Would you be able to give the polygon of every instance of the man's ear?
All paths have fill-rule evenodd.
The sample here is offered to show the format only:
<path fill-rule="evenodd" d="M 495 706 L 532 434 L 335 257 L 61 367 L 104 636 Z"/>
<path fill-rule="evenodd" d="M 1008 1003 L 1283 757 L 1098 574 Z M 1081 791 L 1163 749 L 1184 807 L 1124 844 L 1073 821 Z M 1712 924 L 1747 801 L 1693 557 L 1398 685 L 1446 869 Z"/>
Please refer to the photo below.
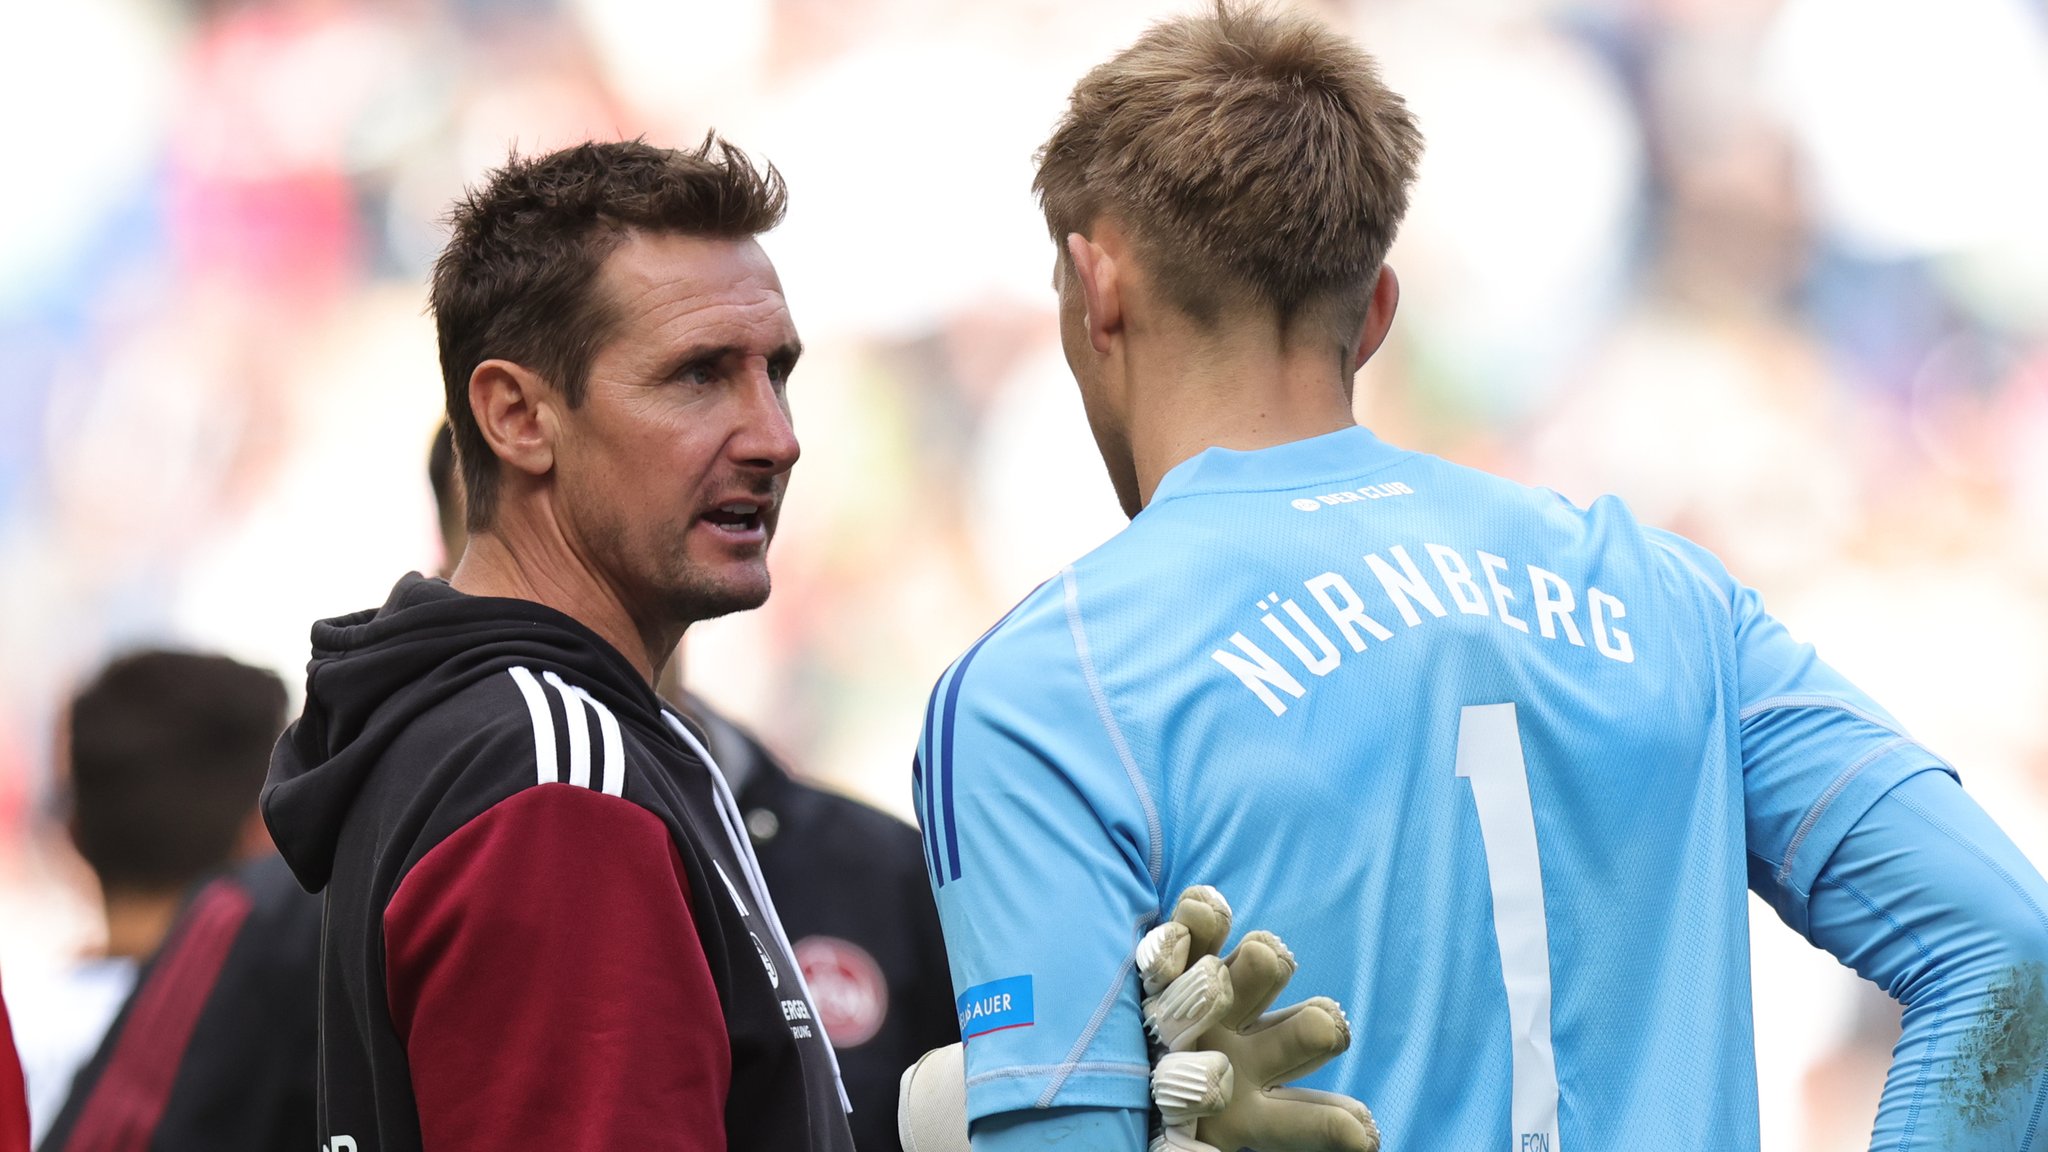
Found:
<path fill-rule="evenodd" d="M 1390 329 L 1399 302 L 1400 288 L 1397 276 L 1391 267 L 1383 264 L 1373 289 L 1367 313 L 1359 335 L 1359 343 L 1354 362 L 1354 369 L 1361 368 L 1383 343 Z"/>
<path fill-rule="evenodd" d="M 469 379 L 469 400 L 472 413 L 493 453 L 507 466 L 534 476 L 545 475 L 554 465 L 553 422 L 547 414 L 555 395 L 536 372 L 509 361 L 493 358 L 477 365 Z"/>
<path fill-rule="evenodd" d="M 1085 323 L 1091 345 L 1099 354 L 1108 355 L 1111 350 L 1111 337 L 1121 332 L 1123 324 L 1120 294 L 1119 270 L 1115 259 L 1099 245 L 1079 233 L 1070 233 L 1066 241 L 1071 271 L 1081 289 L 1086 310 Z"/>

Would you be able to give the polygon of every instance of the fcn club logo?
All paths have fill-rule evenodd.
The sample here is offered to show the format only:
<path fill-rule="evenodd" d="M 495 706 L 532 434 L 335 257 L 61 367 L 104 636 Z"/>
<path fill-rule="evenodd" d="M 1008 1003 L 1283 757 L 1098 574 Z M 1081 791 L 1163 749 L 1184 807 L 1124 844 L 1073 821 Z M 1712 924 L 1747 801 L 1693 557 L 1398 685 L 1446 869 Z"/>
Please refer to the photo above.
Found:
<path fill-rule="evenodd" d="M 831 1043 L 837 1048 L 853 1048 L 873 1038 L 887 1017 L 888 988 L 880 967 L 867 951 L 843 939 L 823 935 L 807 937 L 794 945 L 795 954 Z"/>

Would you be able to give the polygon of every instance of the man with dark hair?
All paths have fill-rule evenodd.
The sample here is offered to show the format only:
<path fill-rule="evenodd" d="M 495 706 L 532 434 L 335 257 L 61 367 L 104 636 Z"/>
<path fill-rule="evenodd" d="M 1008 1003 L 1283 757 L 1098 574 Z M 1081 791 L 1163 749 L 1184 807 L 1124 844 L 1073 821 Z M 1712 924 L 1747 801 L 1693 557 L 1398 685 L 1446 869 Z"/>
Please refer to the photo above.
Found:
<path fill-rule="evenodd" d="M 321 903 L 300 889 L 256 820 L 255 804 L 270 751 L 285 723 L 286 695 L 277 676 L 220 657 L 148 652 L 116 663 L 74 702 L 67 727 L 80 830 L 95 823 L 87 814 L 110 806 L 106 793 L 122 794 L 127 815 L 118 827 L 104 820 L 100 834 L 114 838 L 168 837 L 213 873 L 232 855 L 245 858 L 231 870 L 169 894 L 177 916 L 147 949 L 132 988 L 52 1116 L 44 1114 L 38 1146 L 49 1152 L 105 1152 L 128 1147 L 164 1152 L 254 1152 L 309 1143 L 314 1132 L 315 1009 Z M 212 763 L 212 788 L 194 787 L 197 766 Z M 150 786 L 114 786 L 126 774 Z M 182 809 L 179 799 L 202 802 L 203 812 Z M 159 770 L 187 760 L 184 773 Z"/>
<path fill-rule="evenodd" d="M 251 817 L 273 742 L 283 725 L 287 694 L 276 676 L 223 656 L 148 650 L 114 660 L 72 699 L 65 724 L 71 835 L 76 848 L 100 880 L 107 913 L 110 951 L 138 956 L 151 953 L 189 887 L 199 877 L 228 861 L 251 834 L 262 835 Z"/>
<path fill-rule="evenodd" d="M 56 1117 L 77 1073 L 94 1051 L 136 982 L 137 969 L 155 953 L 195 883 L 238 858 L 268 849 L 254 806 L 288 701 L 277 676 L 223 656 L 149 649 L 111 661 L 73 698 L 59 730 L 59 753 L 71 840 L 99 882 L 106 933 L 104 954 L 69 969 L 58 987 L 38 990 L 16 1005 L 35 1129 L 39 1141 Z"/>
<path fill-rule="evenodd" d="M 925 1051 L 957 1040 L 946 960 L 934 905 L 924 881 L 917 832 L 874 808 L 803 782 L 752 734 L 681 688 L 682 650 L 667 665 L 657 692 L 695 724 L 736 799 L 752 846 L 839 1062 L 851 1107 L 850 1124 L 860 1152 L 895 1152 L 898 1078 Z M 428 468 L 449 566 L 462 554 L 465 539 L 460 482 L 454 467 L 450 428 L 443 422 L 435 437 Z"/>
<path fill-rule="evenodd" d="M 1353 375 L 1389 332 L 1399 292 L 1386 258 L 1421 148 L 1415 124 L 1359 48 L 1305 17 L 1221 7 L 1162 24 L 1082 79 L 1042 155 L 1036 186 L 1054 239 L 1063 347 L 1130 528 L 1032 593 L 938 681 L 917 763 L 928 861 L 964 1006 L 968 1111 L 977 1148 L 1144 1148 L 1147 1050 L 1130 944 L 1185 883 L 1213 883 L 1287 940 L 1310 987 L 1334 993 L 1352 1012 L 1357 1043 L 1308 1082 L 1369 1103 L 1392 1149 L 1593 1152 L 1759 1145 L 1744 881 L 1796 930 L 1902 1000 L 1906 1011 L 1873 1147 L 2011 1150 L 2035 1139 L 2048 1080 L 2048 884 L 1932 754 L 1764 611 L 1759 598 L 1698 545 L 1640 524 L 1613 498 L 1584 508 L 1378 440 L 1353 419 Z M 1165 1134 L 1180 1149 L 1223 1139 L 1201 1126 Z"/>
<path fill-rule="evenodd" d="M 760 604 L 769 591 L 765 556 L 788 472 L 799 454 L 784 389 L 801 348 L 773 268 L 754 237 L 781 219 L 785 197 L 780 177 L 714 137 L 691 151 L 602 142 L 509 162 L 457 205 L 431 290 L 455 452 L 467 498 L 468 542 L 449 582 L 406 575 L 382 607 L 315 625 L 305 711 L 278 746 L 262 808 L 282 852 L 308 890 L 326 890 L 328 916 L 321 994 L 320 1141 L 331 1152 L 474 1149 L 850 1149 L 835 1060 L 730 795 L 702 738 L 658 698 L 653 686 L 690 623 Z"/>

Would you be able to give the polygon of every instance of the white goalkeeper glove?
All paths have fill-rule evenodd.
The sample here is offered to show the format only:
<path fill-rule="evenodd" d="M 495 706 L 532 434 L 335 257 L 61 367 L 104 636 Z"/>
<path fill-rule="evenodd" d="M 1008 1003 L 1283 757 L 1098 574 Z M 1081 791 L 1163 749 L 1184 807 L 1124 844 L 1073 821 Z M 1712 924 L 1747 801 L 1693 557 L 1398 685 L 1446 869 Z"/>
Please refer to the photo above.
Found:
<path fill-rule="evenodd" d="M 1153 1152 L 1234 1152 L 1243 1147 L 1265 1152 L 1376 1152 L 1380 1141 L 1369 1110 L 1353 1099 L 1332 1093 L 1273 1086 L 1312 1071 L 1348 1047 L 1349 1026 L 1336 1002 L 1320 997 L 1262 1017 L 1296 970 L 1291 953 L 1270 932 L 1250 932 L 1226 962 L 1217 955 L 1230 930 L 1229 906 L 1215 889 L 1203 886 L 1184 891 L 1173 916 L 1142 938 L 1136 956 L 1146 996 L 1143 1006 L 1147 1025 L 1165 1048 L 1153 1067 L 1153 1096 L 1167 1128 L 1153 1141 Z M 903 1152 L 969 1152 L 963 1044 L 953 1044 L 927 1053 L 901 1077 L 898 1122 Z"/>
<path fill-rule="evenodd" d="M 1217 956 L 1230 931 L 1230 907 L 1213 887 L 1195 886 L 1183 892 L 1172 918 L 1144 936 L 1136 960 L 1146 996 L 1142 1006 L 1148 1030 L 1167 1051 L 1154 1065 L 1153 1097 L 1165 1125 L 1151 1152 L 1231 1152 L 1248 1147 L 1263 1152 L 1377 1152 L 1380 1137 L 1370 1111 L 1359 1101 L 1334 1093 L 1278 1086 L 1309 1073 L 1349 1048 L 1351 1030 L 1339 1004 L 1317 996 L 1277 1012 L 1266 1012 L 1293 976 L 1297 962 L 1279 938 L 1265 931 L 1249 931 L 1227 959 Z"/>
<path fill-rule="evenodd" d="M 929 1051 L 904 1072 L 900 1080 L 898 1121 L 899 1139 L 903 1152 L 970 1152 L 963 1043 L 956 1043 Z"/>

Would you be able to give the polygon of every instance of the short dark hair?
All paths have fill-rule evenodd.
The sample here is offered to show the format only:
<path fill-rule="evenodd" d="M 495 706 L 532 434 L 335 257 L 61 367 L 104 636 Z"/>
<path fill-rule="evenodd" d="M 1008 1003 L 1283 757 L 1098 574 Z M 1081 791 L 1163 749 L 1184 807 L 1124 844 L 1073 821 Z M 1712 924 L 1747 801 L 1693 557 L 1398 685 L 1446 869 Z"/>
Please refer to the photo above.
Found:
<path fill-rule="evenodd" d="M 1303 312 L 1326 312 L 1337 324 L 1353 326 L 1363 318 L 1376 274 L 1404 214 L 1423 138 L 1401 97 L 1383 85 L 1373 60 L 1352 41 L 1305 16 L 1219 2 L 1208 13 L 1165 20 L 1079 81 L 1055 130 L 1040 152 L 1034 185 L 1056 246 L 1106 215 L 1130 229 L 1139 252 L 1174 304 L 1203 323 L 1212 323 L 1225 303 L 1252 303 L 1274 309 L 1284 324 Z"/>
<path fill-rule="evenodd" d="M 535 370 L 572 407 L 580 405 L 590 362 L 608 334 L 613 317 L 593 286 L 607 256 L 634 230 L 739 239 L 768 231 L 781 221 L 788 200 L 783 180 L 772 164 L 758 169 L 743 151 L 712 133 L 694 150 L 665 149 L 638 140 L 585 143 L 537 157 L 514 156 L 456 203 L 448 218 L 451 236 L 435 265 L 431 291 L 447 410 L 465 488 L 467 529 L 488 529 L 496 511 L 497 463 L 469 406 L 468 381 L 478 364 L 495 357 Z"/>
<path fill-rule="evenodd" d="M 75 844 L 106 890 L 160 893 L 180 890 L 231 860 L 243 827 L 255 807 L 276 740 L 286 723 L 286 688 L 275 674 L 217 655 L 148 650 L 115 659 L 72 699 L 67 722 L 71 824 Z"/>
<path fill-rule="evenodd" d="M 452 428 L 445 418 L 438 427 L 431 445 L 428 461 L 428 477 L 434 498 L 440 535 L 448 554 L 445 558 L 446 565 L 451 569 L 459 558 L 459 546 L 465 535 L 463 501 L 456 472 Z"/>

